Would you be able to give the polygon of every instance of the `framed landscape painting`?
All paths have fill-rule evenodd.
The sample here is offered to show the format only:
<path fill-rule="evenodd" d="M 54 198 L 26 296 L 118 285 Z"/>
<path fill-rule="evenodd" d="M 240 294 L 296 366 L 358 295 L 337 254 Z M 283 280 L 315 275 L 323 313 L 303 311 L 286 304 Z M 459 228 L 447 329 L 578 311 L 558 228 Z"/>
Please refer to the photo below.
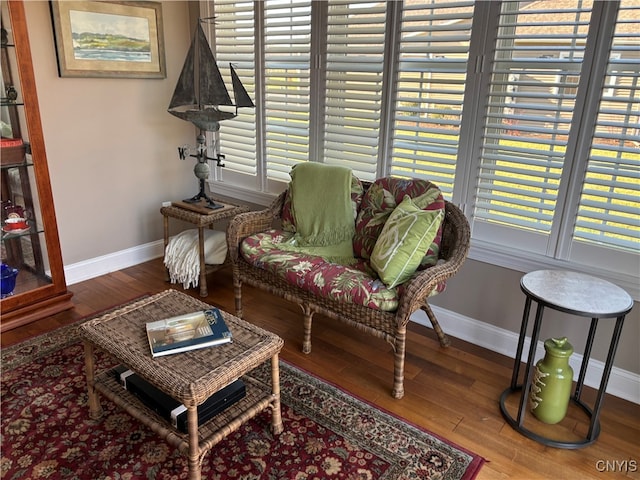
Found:
<path fill-rule="evenodd" d="M 146 1 L 64 1 L 50 1 L 58 65 L 59 77 L 165 78 L 166 74 L 161 3 Z"/>

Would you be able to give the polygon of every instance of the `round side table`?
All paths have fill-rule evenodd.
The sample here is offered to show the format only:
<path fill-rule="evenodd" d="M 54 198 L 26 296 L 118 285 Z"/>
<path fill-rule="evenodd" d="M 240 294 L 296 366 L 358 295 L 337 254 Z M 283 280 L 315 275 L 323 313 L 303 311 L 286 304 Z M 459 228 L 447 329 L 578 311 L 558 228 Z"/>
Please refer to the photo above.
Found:
<path fill-rule="evenodd" d="M 545 445 L 560 448 L 572 449 L 584 447 L 595 442 L 600 432 L 599 416 L 625 317 L 633 306 L 633 300 L 627 292 L 610 282 L 588 275 L 575 272 L 556 270 L 542 270 L 529 273 L 521 277 L 521 288 L 526 296 L 525 305 L 510 387 L 503 392 L 500 398 L 500 406 L 503 418 L 516 430 L 524 435 Z M 534 359 L 545 307 L 571 314 L 592 319 L 585 347 L 581 366 L 574 392 L 570 400 L 581 408 L 591 418 L 587 436 L 581 441 L 560 441 L 547 438 L 532 431 L 524 426 L 524 418 L 528 403 L 534 369 Z M 592 409 L 581 400 L 583 386 L 598 322 L 602 318 L 616 318 L 616 322 L 596 399 Z M 518 385 L 519 371 L 532 301 L 536 301 L 537 307 L 524 376 L 524 385 Z M 521 391 L 517 418 L 513 418 L 506 408 L 505 403 L 511 393 Z"/>

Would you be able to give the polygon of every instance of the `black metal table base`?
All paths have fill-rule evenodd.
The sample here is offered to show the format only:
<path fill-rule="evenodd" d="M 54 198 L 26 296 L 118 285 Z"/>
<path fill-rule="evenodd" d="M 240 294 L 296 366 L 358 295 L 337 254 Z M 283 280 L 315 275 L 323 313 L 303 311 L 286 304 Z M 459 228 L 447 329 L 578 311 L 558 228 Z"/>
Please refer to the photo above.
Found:
<path fill-rule="evenodd" d="M 579 407 L 590 417 L 593 424 L 591 438 L 588 437 L 581 441 L 563 441 L 550 439 L 536 433 L 522 425 L 518 424 L 517 420 L 513 418 L 506 408 L 506 403 L 507 399 L 511 394 L 522 390 L 522 385 L 518 385 L 515 389 L 507 388 L 502 394 L 500 398 L 500 403 L 501 413 L 509 425 L 517 431 L 529 438 L 538 442 L 544 445 L 558 448 L 571 449 L 576 449 L 585 447 L 594 443 L 597 439 L 600 433 L 600 424 L 597 418 L 594 419 L 592 410 L 583 402 L 572 397 L 570 401 Z"/>
<path fill-rule="evenodd" d="M 510 386 L 502 394 L 499 401 L 502 414 L 509 425 L 522 434 L 542 444 L 553 447 L 569 449 L 582 448 L 595 442 L 600 433 L 599 417 L 611 372 L 625 317 L 633 304 L 630 296 L 613 285 L 613 293 L 618 295 L 610 311 L 591 312 L 584 308 L 571 308 L 544 297 L 538 289 L 551 296 L 546 289 L 551 282 L 526 282 L 527 277 L 537 280 L 565 276 L 571 278 L 576 277 L 583 281 L 579 284 L 585 291 L 576 293 L 586 295 L 592 293 L 587 282 L 592 280 L 600 283 L 596 286 L 601 286 L 603 282 L 595 278 L 569 272 L 540 271 L 525 275 L 521 281 L 521 288 L 526 296 L 525 304 Z M 575 389 L 569 401 L 581 408 L 590 419 L 589 428 L 585 438 L 579 441 L 566 441 L 550 439 L 534 432 L 524 426 L 524 417 L 528 407 L 528 403 L 535 367 L 534 361 L 545 307 L 570 314 L 585 317 L 591 317 L 591 321 L 579 374 L 576 382 Z M 589 407 L 582 401 L 581 397 L 588 365 L 599 319 L 617 318 L 612 336 L 606 361 L 593 407 Z M 523 383 L 519 383 L 520 367 L 526 336 L 531 307 L 533 299 L 537 302 L 537 306 L 524 375 Z M 521 392 L 519 402 L 516 419 L 507 411 L 506 400 L 514 392 Z M 598 292 L 595 287 L 592 292 Z"/>

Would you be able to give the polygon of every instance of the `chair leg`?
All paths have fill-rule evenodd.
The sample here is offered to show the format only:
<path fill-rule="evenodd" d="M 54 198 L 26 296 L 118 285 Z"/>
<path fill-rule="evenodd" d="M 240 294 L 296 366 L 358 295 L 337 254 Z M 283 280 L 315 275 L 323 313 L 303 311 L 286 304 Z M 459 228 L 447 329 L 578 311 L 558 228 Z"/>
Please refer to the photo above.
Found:
<path fill-rule="evenodd" d="M 432 325 L 433 329 L 437 336 L 441 347 L 448 347 L 451 343 L 447 336 L 444 332 L 440 326 L 438 321 L 436 317 L 428 303 L 424 303 L 421 308 L 427 315 Z"/>
<path fill-rule="evenodd" d="M 303 324 L 304 331 L 303 336 L 303 342 L 302 349 L 303 353 L 308 354 L 311 352 L 311 336 L 312 318 L 315 312 L 309 305 L 299 304 L 302 310 L 304 315 Z"/>
<path fill-rule="evenodd" d="M 242 318 L 242 306 L 241 295 L 242 282 L 234 275 L 233 283 L 234 287 L 235 307 L 236 311 L 236 315 L 238 318 Z"/>
<path fill-rule="evenodd" d="M 397 329 L 395 334 L 394 357 L 394 381 L 392 395 L 394 398 L 399 399 L 404 396 L 404 368 L 406 345 L 406 327 L 403 328 L 398 330 Z"/>

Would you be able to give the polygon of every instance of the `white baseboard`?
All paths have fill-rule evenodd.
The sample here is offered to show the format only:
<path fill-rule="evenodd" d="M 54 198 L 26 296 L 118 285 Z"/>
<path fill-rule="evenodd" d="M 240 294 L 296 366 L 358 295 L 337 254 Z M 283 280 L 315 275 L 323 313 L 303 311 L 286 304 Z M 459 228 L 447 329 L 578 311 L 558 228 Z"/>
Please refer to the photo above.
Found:
<path fill-rule="evenodd" d="M 64 270 L 67 284 L 71 285 L 135 265 L 163 256 L 164 252 L 164 240 L 160 240 L 153 242 L 123 250 L 91 259 L 73 264 L 65 266 Z"/>
<path fill-rule="evenodd" d="M 440 325 L 447 334 L 512 358 L 515 358 L 519 334 L 459 314 L 455 312 L 431 305 Z M 640 375 L 613 366 L 607 387 L 607 393 L 640 405 Z M 604 368 L 604 362 L 590 358 L 589 364 L 585 378 L 585 385 L 598 389 Z M 570 364 L 574 372 L 574 380 L 577 379 L 583 358 L 581 354 L 574 353 L 570 359 Z M 431 324 L 425 312 L 419 310 L 412 315 L 412 321 L 431 328 Z M 542 358 L 545 354 L 543 341 L 539 341 L 536 350 L 535 360 Z M 526 354 L 529 350 L 530 337 L 526 337 L 521 361 L 527 362 Z"/>
<path fill-rule="evenodd" d="M 447 334 L 504 355 L 514 358 L 518 340 L 518 334 L 432 305 L 432 308 L 444 330 Z M 70 265 L 65 266 L 65 274 L 68 286 L 76 283 L 151 260 L 163 256 L 163 240 L 146 244 Z M 619 368 L 613 367 L 606 392 L 640 405 L 640 375 Z M 591 387 L 598 388 L 604 367 L 603 362 L 591 358 L 584 383 Z M 431 328 L 429 320 L 423 310 L 418 310 L 412 317 L 413 321 Z M 575 353 L 570 363 L 577 377 L 583 356 Z M 536 352 L 536 358 L 541 358 L 544 354 L 543 342 L 539 342 Z M 524 351 L 528 351 L 530 339 L 526 339 Z"/>

